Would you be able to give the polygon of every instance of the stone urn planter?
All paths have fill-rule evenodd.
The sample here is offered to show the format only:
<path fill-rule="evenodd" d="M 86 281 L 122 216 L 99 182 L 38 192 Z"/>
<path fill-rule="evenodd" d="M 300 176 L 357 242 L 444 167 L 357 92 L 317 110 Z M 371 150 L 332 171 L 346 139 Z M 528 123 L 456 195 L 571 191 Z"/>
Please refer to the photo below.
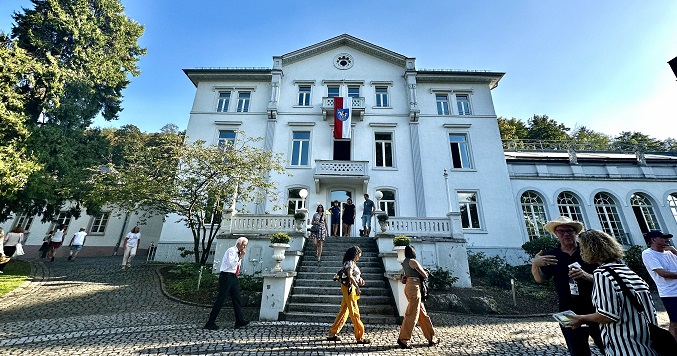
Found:
<path fill-rule="evenodd" d="M 381 232 L 385 233 L 387 230 L 389 225 L 388 222 L 389 216 L 386 214 L 378 214 L 376 217 L 381 230 Z"/>
<path fill-rule="evenodd" d="M 396 236 L 393 240 L 393 244 L 394 246 L 393 251 L 396 251 L 398 256 L 397 259 L 399 263 L 403 262 L 405 258 L 405 254 L 404 251 L 406 247 L 410 245 L 411 239 L 404 235 L 398 235 L 400 236 Z"/>
<path fill-rule="evenodd" d="M 282 270 L 281 265 L 280 267 L 281 262 L 285 259 L 285 251 L 290 248 L 290 244 L 278 243 L 274 243 L 269 246 L 273 248 L 273 255 L 272 257 L 275 262 L 275 266 L 270 270 L 273 272 L 281 272 Z"/>
<path fill-rule="evenodd" d="M 404 261 L 405 257 L 404 251 L 406 247 L 407 246 L 394 246 L 393 249 L 397 254 L 397 260 L 400 264 L 401 263 Z"/>

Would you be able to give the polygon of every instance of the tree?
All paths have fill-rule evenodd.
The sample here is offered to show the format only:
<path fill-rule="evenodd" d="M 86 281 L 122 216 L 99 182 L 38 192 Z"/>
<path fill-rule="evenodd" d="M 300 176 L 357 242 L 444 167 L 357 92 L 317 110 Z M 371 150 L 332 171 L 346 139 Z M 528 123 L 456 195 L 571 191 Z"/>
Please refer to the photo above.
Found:
<path fill-rule="evenodd" d="M 571 137 L 578 147 L 577 150 L 611 150 L 611 138 L 605 134 L 599 133 L 589 129 L 584 126 L 579 126 L 581 127 L 576 128 L 572 134 Z"/>
<path fill-rule="evenodd" d="M 507 119 L 500 117 L 498 119 L 498 125 L 502 140 L 519 140 L 526 139 L 528 134 L 528 129 L 523 121 L 515 118 Z"/>
<path fill-rule="evenodd" d="M 269 197 L 273 201 L 277 200 L 275 185 L 266 179 L 266 173 L 282 173 L 281 155 L 255 146 L 260 139 L 243 137 L 227 147 L 206 144 L 202 141 L 177 145 L 172 148 L 152 151 L 152 147 L 146 147 L 142 154 L 129 156 L 127 165 L 109 165 L 109 173 L 95 173 L 90 181 L 95 195 L 102 197 L 100 203 L 107 202 L 125 209 L 137 209 L 141 205 L 144 210 L 164 214 L 176 214 L 192 233 L 195 262 L 202 265 L 206 264 L 214 239 L 220 230 L 224 209 L 240 203 L 243 207 L 252 202 L 260 202 Z M 173 171 L 169 168 L 173 164 Z"/>
<path fill-rule="evenodd" d="M 634 132 L 624 131 L 614 138 L 614 145 L 616 149 L 623 151 L 637 151 L 637 150 L 645 152 L 650 151 L 659 151 L 663 149 L 663 142 L 646 135 L 639 132 Z"/>
<path fill-rule="evenodd" d="M 568 132 L 570 129 L 545 115 L 534 115 L 528 122 L 528 134 L 526 138 L 536 140 L 561 141 L 569 140 Z"/>

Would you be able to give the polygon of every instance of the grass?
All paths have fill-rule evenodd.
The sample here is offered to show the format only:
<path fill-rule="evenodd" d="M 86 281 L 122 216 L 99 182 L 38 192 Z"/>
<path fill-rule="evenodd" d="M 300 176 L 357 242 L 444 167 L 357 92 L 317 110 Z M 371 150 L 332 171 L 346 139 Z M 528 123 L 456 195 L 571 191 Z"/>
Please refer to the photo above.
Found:
<path fill-rule="evenodd" d="M 4 274 L 0 275 L 0 297 L 1 297 L 17 288 L 24 282 L 25 282 L 30 272 L 30 264 L 24 261 L 12 259 L 4 269 Z"/>

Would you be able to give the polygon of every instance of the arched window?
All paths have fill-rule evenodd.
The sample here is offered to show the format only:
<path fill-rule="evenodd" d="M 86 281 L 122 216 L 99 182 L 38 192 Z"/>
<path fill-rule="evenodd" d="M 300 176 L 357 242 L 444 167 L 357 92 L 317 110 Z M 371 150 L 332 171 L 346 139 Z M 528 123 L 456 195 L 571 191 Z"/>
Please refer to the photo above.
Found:
<path fill-rule="evenodd" d="M 529 239 L 531 239 L 548 236 L 548 233 L 544 226 L 547 221 L 547 217 L 545 213 L 543 200 L 539 194 L 533 191 L 527 191 L 522 194 L 520 199 L 526 227 Z"/>
<path fill-rule="evenodd" d="M 651 230 L 661 230 L 655 215 L 654 209 L 649 198 L 645 195 L 641 193 L 635 193 L 630 197 L 630 202 L 635 216 L 642 232 L 645 233 Z"/>
<path fill-rule="evenodd" d="M 585 223 L 584 222 L 583 215 L 581 209 L 581 205 L 579 200 L 576 195 L 570 192 L 563 192 L 558 195 L 557 199 L 557 203 L 560 215 L 567 216 L 573 220 Z"/>
<path fill-rule="evenodd" d="M 379 190 L 383 195 L 382 199 L 379 202 L 379 210 L 386 212 L 388 216 L 395 216 L 396 210 L 396 195 L 394 190 Z"/>
<path fill-rule="evenodd" d="M 295 214 L 296 210 L 303 208 L 303 200 L 300 195 L 301 188 L 289 188 L 288 191 L 288 214 L 291 215 Z"/>
<path fill-rule="evenodd" d="M 609 194 L 603 193 L 597 193 L 594 197 L 594 203 L 597 215 L 602 226 L 604 232 L 616 238 L 620 242 L 625 245 L 630 245 L 629 237 L 625 232 L 614 200 Z"/>
<path fill-rule="evenodd" d="M 671 210 L 672 214 L 676 221 L 677 221 L 677 193 L 671 193 L 668 197 L 668 203 Z"/>

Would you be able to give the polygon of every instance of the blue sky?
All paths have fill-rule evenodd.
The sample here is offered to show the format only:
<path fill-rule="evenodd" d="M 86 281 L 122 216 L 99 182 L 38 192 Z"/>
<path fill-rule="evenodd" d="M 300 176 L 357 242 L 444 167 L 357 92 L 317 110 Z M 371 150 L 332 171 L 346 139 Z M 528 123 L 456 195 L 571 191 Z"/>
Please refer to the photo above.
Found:
<path fill-rule="evenodd" d="M 534 114 L 546 114 L 569 127 L 584 126 L 599 132 L 615 135 L 622 131 L 639 131 L 659 139 L 677 138 L 673 122 L 677 117 L 677 81 L 666 62 L 677 55 L 677 1 L 667 0 L 636 2 L 622 0 L 568 1 L 517 0 L 511 1 L 411 1 L 389 0 L 345 2 L 340 11 L 329 2 L 313 0 L 237 1 L 199 0 L 122 0 L 127 15 L 146 27 L 140 42 L 149 52 L 138 62 L 142 72 L 124 92 L 123 111 L 116 122 L 96 121 L 97 126 L 138 125 L 143 131 L 156 131 L 169 122 L 185 130 L 195 90 L 181 69 L 200 67 L 272 67 L 272 58 L 345 33 L 416 59 L 418 69 L 477 69 L 507 72 L 493 94 L 497 115 L 527 120 Z M 7 31 L 11 28 L 11 13 L 32 5 L 29 0 L 1 0 L 0 5 L 0 29 Z"/>

